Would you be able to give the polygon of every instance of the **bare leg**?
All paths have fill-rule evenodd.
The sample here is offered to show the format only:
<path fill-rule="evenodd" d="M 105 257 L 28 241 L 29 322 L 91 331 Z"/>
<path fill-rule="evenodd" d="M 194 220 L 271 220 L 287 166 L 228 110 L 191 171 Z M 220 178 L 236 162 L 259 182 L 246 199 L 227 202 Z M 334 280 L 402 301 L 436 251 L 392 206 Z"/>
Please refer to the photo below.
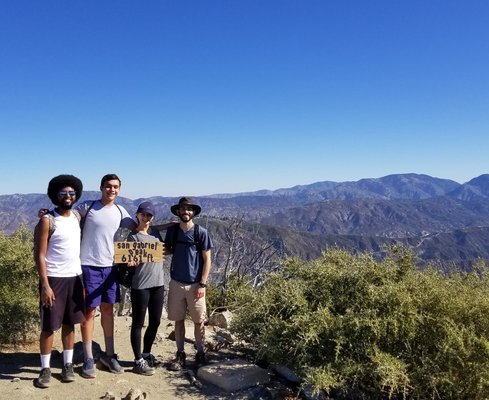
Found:
<path fill-rule="evenodd" d="M 195 344 L 198 352 L 203 352 L 204 350 L 205 329 L 204 322 L 200 322 L 202 323 L 194 323 L 194 330 Z"/>
<path fill-rule="evenodd" d="M 40 340 L 40 354 L 43 355 L 50 354 L 52 350 L 54 335 L 53 331 L 41 331 Z"/>
<path fill-rule="evenodd" d="M 72 350 L 74 347 L 74 326 L 72 325 L 67 325 L 63 324 L 62 327 L 62 332 L 61 332 L 63 348 L 65 350 Z"/>
<path fill-rule="evenodd" d="M 92 346 L 94 323 L 94 319 L 96 311 L 96 308 L 89 307 L 86 311 L 85 317 L 85 321 L 81 325 L 81 329 L 83 345 L 84 351 L 85 361 L 89 358 L 93 358 L 92 350 Z"/>
<path fill-rule="evenodd" d="M 100 309 L 101 313 L 101 324 L 103 329 L 105 341 L 106 354 L 111 357 L 115 353 L 114 338 L 114 313 L 113 315 L 114 308 L 113 304 L 105 303 L 101 303 Z"/>
<path fill-rule="evenodd" d="M 175 337 L 177 348 L 178 351 L 182 351 L 184 350 L 185 330 L 185 320 L 180 320 L 182 321 L 175 321 Z"/>

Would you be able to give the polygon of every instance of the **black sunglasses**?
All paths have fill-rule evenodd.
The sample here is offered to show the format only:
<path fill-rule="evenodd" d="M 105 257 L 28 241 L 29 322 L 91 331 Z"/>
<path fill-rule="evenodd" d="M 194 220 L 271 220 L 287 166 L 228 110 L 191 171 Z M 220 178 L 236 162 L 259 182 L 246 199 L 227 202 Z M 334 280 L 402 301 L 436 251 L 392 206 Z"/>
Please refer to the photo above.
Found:
<path fill-rule="evenodd" d="M 59 191 L 58 194 L 59 197 L 64 197 L 68 195 L 71 197 L 72 197 L 76 195 L 76 191 Z"/>

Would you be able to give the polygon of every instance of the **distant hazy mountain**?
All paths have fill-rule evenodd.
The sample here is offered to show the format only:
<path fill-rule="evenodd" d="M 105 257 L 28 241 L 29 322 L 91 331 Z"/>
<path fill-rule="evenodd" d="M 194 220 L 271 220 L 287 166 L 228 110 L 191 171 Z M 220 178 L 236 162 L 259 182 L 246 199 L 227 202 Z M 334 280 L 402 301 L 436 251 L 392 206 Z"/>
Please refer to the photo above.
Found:
<path fill-rule="evenodd" d="M 272 240 L 283 248 L 286 254 L 308 258 L 318 256 L 325 247 L 337 246 L 355 251 L 371 251 L 380 254 L 386 246 L 398 242 L 406 243 L 414 249 L 419 257 L 425 260 L 435 259 L 448 260 L 466 265 L 478 258 L 489 259 L 489 232 L 489 174 L 482 175 L 462 184 L 449 180 L 417 174 L 397 174 L 375 179 L 364 179 L 354 182 L 321 182 L 270 191 L 264 190 L 253 192 L 204 196 L 197 198 L 203 209 L 201 220 L 212 229 L 213 222 L 234 217 L 241 218 L 256 225 L 248 234 L 260 236 L 262 240 Z M 37 209 L 51 206 L 46 194 L 0 195 L 0 229 L 7 233 L 15 231 L 21 223 L 32 229 L 37 220 Z M 171 220 L 170 206 L 176 203 L 176 198 L 157 196 L 150 198 L 155 203 L 158 221 Z M 141 199 L 133 200 L 121 197 L 117 200 L 133 215 Z M 98 199 L 100 192 L 84 192 L 83 199 Z"/>
<path fill-rule="evenodd" d="M 468 182 L 458 187 L 448 194 L 450 197 L 466 201 L 474 201 L 487 200 L 489 197 L 489 174 L 485 174 L 471 180 Z"/>
<path fill-rule="evenodd" d="M 457 182 L 445 179 L 433 178 L 426 175 L 410 174 L 401 174 L 399 175 L 391 175 L 376 179 L 363 179 L 356 182 L 349 182 L 341 183 L 323 194 L 329 199 L 338 199 L 349 200 L 362 198 L 371 199 L 394 200 L 414 200 L 425 199 L 444 195 L 460 186 Z"/>
<path fill-rule="evenodd" d="M 344 201 L 338 200 L 330 200 L 287 209 L 263 218 L 261 222 L 274 226 L 287 227 L 296 230 L 322 234 L 361 235 L 381 236 L 395 238 L 401 238 L 437 232 L 444 232 L 471 226 L 489 226 L 489 204 L 485 202 L 466 202 L 440 196 L 436 198 L 421 200 L 373 200 L 369 199 Z"/>
<path fill-rule="evenodd" d="M 396 199 L 422 199 L 444 195 L 458 188 L 460 184 L 451 180 L 434 178 L 427 175 L 415 174 L 397 174 L 378 178 L 361 179 L 355 182 L 335 182 L 329 181 L 319 182 L 307 185 L 301 185 L 272 191 L 268 190 L 263 190 L 255 192 L 246 192 L 234 194 L 218 194 L 206 197 L 227 199 L 237 197 L 287 197 L 295 202 L 306 202 L 330 199 L 339 199 L 344 200 L 364 198 L 389 200 Z"/>

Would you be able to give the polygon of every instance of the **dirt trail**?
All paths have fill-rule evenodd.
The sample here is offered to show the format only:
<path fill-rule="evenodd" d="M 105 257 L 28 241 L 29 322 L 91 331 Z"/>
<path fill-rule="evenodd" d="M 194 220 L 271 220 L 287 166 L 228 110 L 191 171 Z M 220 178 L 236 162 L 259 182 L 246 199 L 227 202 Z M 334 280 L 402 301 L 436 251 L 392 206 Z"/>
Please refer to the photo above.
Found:
<path fill-rule="evenodd" d="M 115 316 L 115 337 L 116 349 L 121 364 L 125 369 L 125 373 L 118 375 L 110 373 L 102 369 L 97 369 L 97 378 L 91 380 L 83 378 L 79 375 L 81 364 L 75 364 L 76 381 L 72 383 L 64 383 L 60 382 L 61 355 L 56 352 L 62 352 L 60 333 L 56 333 L 51 365 L 53 376 L 51 386 L 45 390 L 34 387 L 33 382 L 40 372 L 38 344 L 34 343 L 21 349 L 4 351 L 0 354 L 0 399 L 33 400 L 63 400 L 72 399 L 88 400 L 101 399 L 108 391 L 117 397 L 124 398 L 131 389 L 138 389 L 146 393 L 148 399 L 182 399 L 186 400 L 203 399 L 226 400 L 234 397 L 211 385 L 205 385 L 201 390 L 192 384 L 184 372 L 171 372 L 164 367 L 158 368 L 153 376 L 143 376 L 135 374 L 131 371 L 133 364 L 133 356 L 131 348 L 129 335 L 131 320 L 130 316 Z M 153 354 L 159 359 L 165 362 L 171 361 L 175 353 L 175 342 L 169 340 L 168 336 L 173 330 L 172 324 L 163 317 L 158 333 L 157 340 L 153 347 Z M 100 325 L 100 317 L 96 316 L 94 340 L 103 346 L 102 329 Z M 193 360 L 195 352 L 191 343 L 186 343 L 186 350 L 188 359 Z M 187 337 L 193 338 L 193 328 L 190 324 L 187 329 Z M 77 326 L 75 342 L 81 341 L 81 334 Z"/>

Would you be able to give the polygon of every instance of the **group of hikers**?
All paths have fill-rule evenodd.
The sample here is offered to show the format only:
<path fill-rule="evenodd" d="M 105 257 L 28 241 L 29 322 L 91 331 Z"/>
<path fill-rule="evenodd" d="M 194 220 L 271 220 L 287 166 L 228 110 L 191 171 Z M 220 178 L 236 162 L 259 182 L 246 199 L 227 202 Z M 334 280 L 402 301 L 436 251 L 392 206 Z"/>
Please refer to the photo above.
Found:
<path fill-rule="evenodd" d="M 110 372 L 118 374 L 125 372 L 119 362 L 114 343 L 114 304 L 121 300 L 117 269 L 114 263 L 114 241 L 121 228 L 128 230 L 127 241 L 151 242 L 161 241 L 160 232 L 166 230 L 164 242 L 165 254 L 172 254 L 167 309 L 169 319 L 175 322 L 176 357 L 168 366 L 175 371 L 185 366 L 185 319 L 188 311 L 193 321 L 197 365 L 205 364 L 204 339 L 204 324 L 206 317 L 206 287 L 211 265 L 212 242 L 207 230 L 194 224 L 193 220 L 202 210 L 190 197 L 183 197 L 171 207 L 171 213 L 179 218 L 179 222 L 152 225 L 156 215 L 154 204 L 149 201 L 140 203 L 133 219 L 123 207 L 115 203 L 121 187 L 121 181 L 116 174 L 108 174 L 102 177 L 100 185 L 101 199 L 94 201 L 85 201 L 75 205 L 82 195 L 83 185 L 80 179 L 72 175 L 63 174 L 52 178 L 48 185 L 47 194 L 54 206 L 52 211 L 41 210 L 35 236 L 35 259 L 39 274 L 41 332 L 40 337 L 40 352 L 41 372 L 34 384 L 40 388 L 49 388 L 51 380 L 50 360 L 55 330 L 61 329 L 63 352 L 62 382 L 75 381 L 73 362 L 75 326 L 80 323 L 84 357 L 81 376 L 88 379 L 97 378 L 92 343 L 96 310 L 99 309 L 106 350 L 101 353 L 99 361 Z M 162 363 L 151 352 L 163 311 L 165 294 L 163 261 L 128 264 L 135 269 L 130 290 L 132 312 L 130 340 L 134 356 L 133 372 L 144 375 L 153 375 L 157 366 Z M 142 331 L 147 312 L 148 324 L 142 338 Z"/>

